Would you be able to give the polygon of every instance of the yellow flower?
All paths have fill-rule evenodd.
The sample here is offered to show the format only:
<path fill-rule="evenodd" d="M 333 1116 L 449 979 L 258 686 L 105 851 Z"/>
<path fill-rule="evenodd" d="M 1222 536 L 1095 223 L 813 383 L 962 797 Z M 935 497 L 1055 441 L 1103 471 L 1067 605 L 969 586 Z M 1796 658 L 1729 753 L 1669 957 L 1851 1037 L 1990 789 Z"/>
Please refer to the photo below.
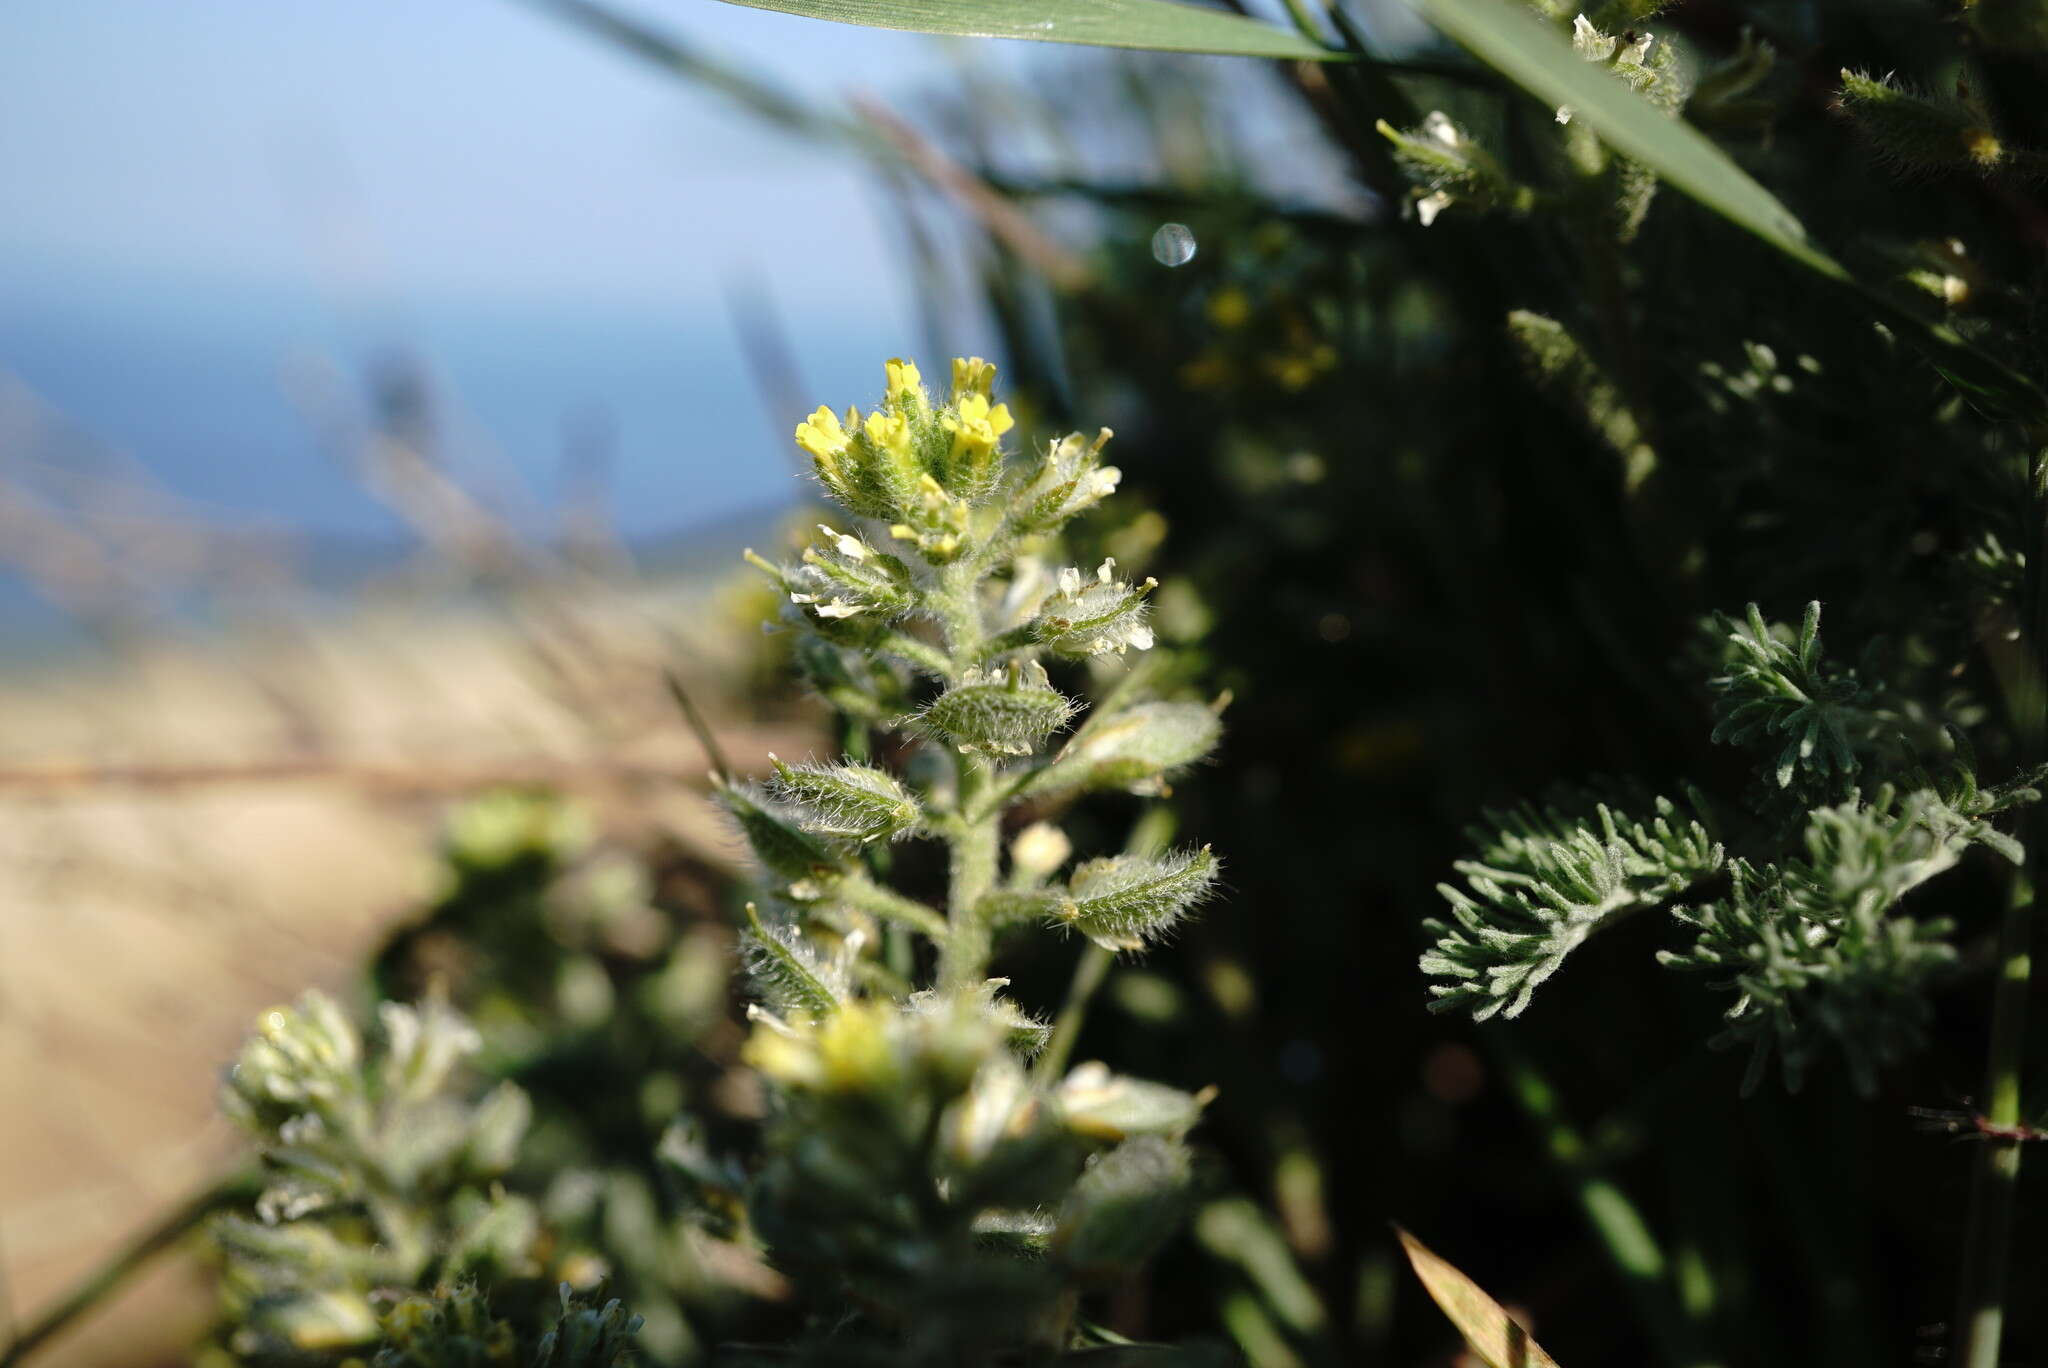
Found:
<path fill-rule="evenodd" d="M 1001 436 L 1015 425 L 1006 404 L 991 405 L 984 393 L 970 392 L 958 398 L 954 412 L 941 417 L 942 425 L 953 434 L 951 453 L 955 461 L 970 460 L 986 455 L 994 449 Z"/>
<path fill-rule="evenodd" d="M 901 1073 L 895 1040 L 896 1010 L 888 1004 L 855 999 L 847 1002 L 822 1020 L 796 1020 L 789 1024 L 761 1022 L 743 1049 L 743 1060 L 771 1080 L 788 1087 L 846 1092 L 875 1092 L 897 1083 Z"/>
<path fill-rule="evenodd" d="M 1233 329 L 1243 325 L 1251 316 L 1251 306 L 1249 298 L 1243 289 L 1232 286 L 1219 291 L 1209 299 L 1206 311 L 1211 321 L 1220 328 Z"/>
<path fill-rule="evenodd" d="M 827 406 L 820 406 L 807 420 L 797 426 L 795 436 L 796 443 L 820 462 L 830 462 L 846 449 L 849 439 L 838 417 Z M 849 419 L 854 414 L 849 409 Z"/>
<path fill-rule="evenodd" d="M 985 399 L 991 395 L 996 369 L 994 364 L 979 357 L 955 358 L 952 363 L 953 391 L 956 398 L 972 393 L 977 393 Z"/>
<path fill-rule="evenodd" d="M 895 1082 L 899 1072 L 891 1030 L 896 1014 L 892 1006 L 857 1000 L 845 1004 L 818 1032 L 818 1048 L 827 1086 L 844 1091 L 872 1091 Z"/>
<path fill-rule="evenodd" d="M 884 363 L 887 382 L 887 402 L 892 406 L 904 405 L 906 391 L 911 396 L 908 406 L 912 411 L 924 408 L 921 373 L 915 363 L 907 360 L 893 358 Z"/>
<path fill-rule="evenodd" d="M 823 1070 L 809 1031 L 801 1028 L 778 1028 L 764 1023 L 757 1025 L 740 1053 L 744 1062 L 774 1082 L 790 1087 L 814 1087 L 823 1081 Z"/>
<path fill-rule="evenodd" d="M 875 451 L 888 454 L 899 459 L 906 459 L 911 455 L 912 437 L 910 420 L 905 414 L 895 411 L 875 410 L 867 416 L 863 429 L 867 441 Z"/>

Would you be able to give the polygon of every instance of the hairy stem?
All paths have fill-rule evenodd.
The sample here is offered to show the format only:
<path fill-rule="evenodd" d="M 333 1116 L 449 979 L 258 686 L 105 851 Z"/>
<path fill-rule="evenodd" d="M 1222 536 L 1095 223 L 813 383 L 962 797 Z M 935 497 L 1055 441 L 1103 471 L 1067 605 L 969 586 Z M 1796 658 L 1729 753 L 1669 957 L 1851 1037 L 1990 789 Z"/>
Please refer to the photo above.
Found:
<path fill-rule="evenodd" d="M 991 760 L 977 752 L 955 752 L 958 770 L 957 821 L 948 833 L 951 848 L 949 872 L 948 929 L 940 949 L 939 988 L 953 990 L 968 988 L 985 978 L 991 954 L 991 930 L 977 906 L 996 884 L 999 869 L 1000 805 L 988 801 L 994 778 Z M 950 661 L 948 678 L 956 679 L 979 662 L 986 634 L 979 591 L 986 555 L 967 556 L 942 568 L 929 602 L 941 625 Z"/>
<path fill-rule="evenodd" d="M 1001 812 L 982 801 L 992 778 L 989 760 L 975 753 L 959 753 L 959 807 L 963 818 L 951 838 L 947 937 L 941 949 L 939 985 L 943 990 L 969 987 L 985 978 L 991 952 L 991 930 L 977 906 L 997 883 Z"/>
<path fill-rule="evenodd" d="M 882 921 L 919 931 L 935 941 L 943 942 L 949 934 L 947 920 L 925 904 L 907 897 L 861 874 L 842 879 L 835 887 L 836 894 L 849 905 L 869 913 Z"/>

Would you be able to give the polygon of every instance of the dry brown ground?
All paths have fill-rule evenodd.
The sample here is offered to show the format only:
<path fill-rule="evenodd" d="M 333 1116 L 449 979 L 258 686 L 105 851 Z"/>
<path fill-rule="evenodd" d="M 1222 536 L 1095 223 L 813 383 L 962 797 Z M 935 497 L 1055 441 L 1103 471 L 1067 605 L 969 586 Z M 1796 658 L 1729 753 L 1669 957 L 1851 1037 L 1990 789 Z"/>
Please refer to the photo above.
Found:
<path fill-rule="evenodd" d="M 436 814 L 453 795 L 497 777 L 554 780 L 585 794 L 613 823 L 660 824 L 706 852 L 735 855 L 699 792 L 707 760 L 662 683 L 664 665 L 678 669 L 736 761 L 807 748 L 800 728 L 740 722 L 719 681 L 734 679 L 745 641 L 710 597 L 640 593 L 433 617 L 386 608 L 334 622 L 280 621 L 221 644 L 154 642 L 90 663 L 20 670 L 0 679 L 0 1254 L 13 1316 L 28 1317 L 168 1206 L 220 1171 L 236 1150 L 214 1110 L 214 1078 L 256 1012 L 311 985 L 341 983 L 376 937 L 415 904 L 429 875 Z M 173 1362 L 206 1310 L 191 1267 L 168 1259 L 102 1313 L 47 1348 L 39 1361 L 54 1364 Z"/>

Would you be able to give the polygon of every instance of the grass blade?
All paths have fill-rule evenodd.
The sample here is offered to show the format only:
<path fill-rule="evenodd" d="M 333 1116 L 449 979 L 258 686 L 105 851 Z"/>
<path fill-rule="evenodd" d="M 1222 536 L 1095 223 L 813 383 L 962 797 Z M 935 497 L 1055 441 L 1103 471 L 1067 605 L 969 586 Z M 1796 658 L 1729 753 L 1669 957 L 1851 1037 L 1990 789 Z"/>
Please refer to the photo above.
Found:
<path fill-rule="evenodd" d="M 1684 121 L 1664 116 L 1598 65 L 1582 59 L 1563 35 L 1516 0 L 1411 0 L 1432 24 L 1495 70 L 1547 104 L 1568 107 L 1615 150 L 1653 170 L 1668 185 L 1758 237 L 1809 270 L 1857 294 L 1875 317 L 1924 352 L 1946 379 L 1987 406 L 2032 421 L 2048 420 L 2048 398 L 2029 380 L 1976 349 L 1948 327 L 1913 313 L 1853 278 L 1842 265 L 1810 241 L 1797 216 L 1702 133 Z"/>
<path fill-rule="evenodd" d="M 1149 50 L 1319 61 L 1350 60 L 1349 54 L 1321 46 L 1298 33 L 1252 19 L 1166 0 L 727 0 L 734 4 L 836 22 L 952 36 L 1006 38 Z"/>
<path fill-rule="evenodd" d="M 1416 0 L 1417 7 L 1433 25 L 1513 82 L 1551 106 L 1570 106 L 1574 118 L 1586 120 L 1612 148 L 1655 170 L 1664 181 L 1821 274 L 1847 280 L 1847 271 L 1811 243 L 1797 217 L 1703 134 L 1685 122 L 1662 115 L 1610 73 L 1580 56 L 1560 32 L 1515 0 Z"/>

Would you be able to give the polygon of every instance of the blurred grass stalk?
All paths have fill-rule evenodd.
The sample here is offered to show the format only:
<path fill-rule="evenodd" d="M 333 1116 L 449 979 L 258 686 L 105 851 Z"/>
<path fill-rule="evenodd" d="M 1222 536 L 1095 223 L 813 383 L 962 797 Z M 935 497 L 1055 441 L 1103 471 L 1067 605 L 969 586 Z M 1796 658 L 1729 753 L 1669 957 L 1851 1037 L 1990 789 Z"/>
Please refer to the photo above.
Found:
<path fill-rule="evenodd" d="M 0 1352 L 0 1368 L 15 1368 L 146 1266 L 157 1255 L 175 1246 L 216 1212 L 252 1202 L 263 1187 L 254 1173 L 240 1172 L 214 1182 L 166 1212 L 53 1305 L 23 1326 Z"/>
<path fill-rule="evenodd" d="M 1597 1165 L 1584 1139 L 1565 1115 L 1555 1089 L 1507 1032 L 1494 1028 L 1481 1032 L 1512 1094 L 1536 1130 L 1553 1162 L 1567 1181 L 1582 1212 L 1623 1284 L 1644 1326 L 1649 1330 L 1663 1361 L 1675 1368 L 1719 1368 L 1718 1360 L 1703 1346 L 1703 1327 L 1674 1287 L 1671 1263 L 1638 1208 L 1619 1185 Z"/>

